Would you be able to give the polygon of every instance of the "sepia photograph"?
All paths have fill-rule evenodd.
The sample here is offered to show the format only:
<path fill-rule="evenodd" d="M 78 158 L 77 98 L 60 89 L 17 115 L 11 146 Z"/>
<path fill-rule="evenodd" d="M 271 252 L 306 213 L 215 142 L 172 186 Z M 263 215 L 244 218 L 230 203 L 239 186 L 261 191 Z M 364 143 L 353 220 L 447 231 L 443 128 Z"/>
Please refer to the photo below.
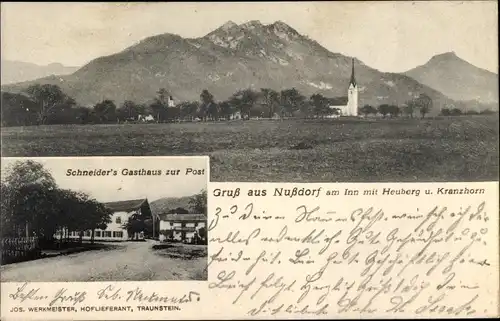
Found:
<path fill-rule="evenodd" d="M 339 2 L 251 3 L 2 3 L 1 122 L 2 154 L 9 157 L 44 156 L 206 155 L 210 157 L 212 181 L 306 182 L 396 182 L 492 181 L 498 179 L 499 96 L 498 91 L 498 5 L 496 1 L 365 1 Z"/>
<path fill-rule="evenodd" d="M 1 264 L 0 273 L 2 282 L 53 282 L 132 281 L 207 280 L 207 201 L 208 157 L 113 157 L 43 158 L 2 158 L 1 167 Z"/>

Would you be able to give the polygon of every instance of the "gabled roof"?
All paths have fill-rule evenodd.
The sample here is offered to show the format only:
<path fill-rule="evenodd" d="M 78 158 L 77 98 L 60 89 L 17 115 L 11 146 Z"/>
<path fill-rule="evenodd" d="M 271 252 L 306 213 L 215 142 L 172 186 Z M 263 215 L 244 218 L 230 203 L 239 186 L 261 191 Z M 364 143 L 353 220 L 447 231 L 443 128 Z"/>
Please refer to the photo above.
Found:
<path fill-rule="evenodd" d="M 207 217 L 203 214 L 160 214 L 158 215 L 160 219 L 160 220 L 164 221 L 179 222 L 186 221 L 195 222 L 199 222 L 206 221 Z"/>
<path fill-rule="evenodd" d="M 336 106 L 341 105 L 347 105 L 348 101 L 348 97 L 346 96 L 341 96 L 343 97 L 327 98 L 327 103 L 330 105 Z"/>
<path fill-rule="evenodd" d="M 148 199 L 137 199 L 133 200 L 130 200 L 111 202 L 104 203 L 104 206 L 110 209 L 115 212 L 130 212 L 138 209 L 142 207 L 145 202 L 146 204 L 147 200 Z"/>

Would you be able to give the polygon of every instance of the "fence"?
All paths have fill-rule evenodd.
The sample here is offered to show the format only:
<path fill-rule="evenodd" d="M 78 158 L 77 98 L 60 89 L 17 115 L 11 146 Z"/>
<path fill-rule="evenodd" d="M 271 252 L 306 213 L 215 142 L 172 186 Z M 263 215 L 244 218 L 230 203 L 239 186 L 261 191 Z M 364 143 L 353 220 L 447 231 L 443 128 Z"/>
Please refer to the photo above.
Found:
<path fill-rule="evenodd" d="M 2 253 L 1 260 L 1 265 L 6 264 L 36 259 L 41 256 L 41 252 L 39 244 L 38 238 L 34 237 L 18 237 L 14 238 L 1 238 L 1 249 Z"/>

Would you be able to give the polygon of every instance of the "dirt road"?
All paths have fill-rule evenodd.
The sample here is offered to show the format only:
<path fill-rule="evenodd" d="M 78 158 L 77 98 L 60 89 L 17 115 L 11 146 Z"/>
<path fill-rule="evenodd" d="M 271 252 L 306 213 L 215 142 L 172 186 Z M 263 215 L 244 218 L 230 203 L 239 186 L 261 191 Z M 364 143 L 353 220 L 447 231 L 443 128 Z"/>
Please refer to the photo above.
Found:
<path fill-rule="evenodd" d="M 15 281 L 19 282 L 28 281 L 62 282 L 69 281 L 136 281 L 159 280 L 204 280 L 206 276 L 203 271 L 207 263 L 206 257 L 196 258 L 190 260 L 170 258 L 159 254 L 157 250 L 152 250 L 153 241 L 135 242 L 111 243 L 104 249 L 84 252 L 6 265 L 0 268 L 1 282 Z"/>

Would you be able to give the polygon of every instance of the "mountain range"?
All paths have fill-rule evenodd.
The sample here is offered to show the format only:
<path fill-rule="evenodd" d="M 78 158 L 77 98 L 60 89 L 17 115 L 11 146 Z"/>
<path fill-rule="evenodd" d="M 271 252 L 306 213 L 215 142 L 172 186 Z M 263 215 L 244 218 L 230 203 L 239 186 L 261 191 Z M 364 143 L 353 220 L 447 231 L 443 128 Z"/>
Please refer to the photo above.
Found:
<path fill-rule="evenodd" d="M 155 97 L 159 88 L 166 88 L 177 101 L 198 100 L 202 89 L 208 89 L 218 101 L 226 99 L 238 90 L 248 88 L 270 88 L 277 90 L 294 87 L 307 96 L 317 92 L 329 97 L 346 96 L 351 73 L 351 62 L 354 58 L 356 78 L 359 88 L 360 107 L 365 104 L 378 105 L 384 103 L 401 104 L 421 93 L 426 93 L 434 100 L 434 106 L 441 106 L 457 99 L 481 98 L 488 101 L 498 99 L 498 86 L 496 92 L 491 88 L 498 85 L 498 75 L 473 66 L 455 56 L 447 54 L 434 57 L 426 64 L 402 74 L 382 72 L 366 65 L 358 59 L 329 51 L 317 42 L 299 33 L 295 29 L 280 21 L 265 25 L 256 20 L 239 25 L 230 21 L 201 38 L 183 38 L 177 35 L 166 33 L 147 38 L 115 54 L 95 59 L 70 75 L 54 75 L 30 81 L 2 86 L 2 91 L 19 92 L 32 83 L 49 83 L 58 85 L 81 105 L 90 106 L 105 99 L 113 99 L 118 105 L 127 100 L 146 102 Z"/>
<path fill-rule="evenodd" d="M 161 214 L 166 213 L 170 210 L 172 210 L 180 207 L 190 211 L 190 204 L 191 196 L 187 197 L 167 197 L 163 198 L 150 202 L 150 207 L 153 214 L 157 215 Z"/>
<path fill-rule="evenodd" d="M 67 75 L 72 73 L 79 69 L 79 67 L 75 67 L 65 66 L 59 63 L 53 63 L 48 65 L 42 66 L 36 64 L 18 61 L 6 60 L 1 59 L 1 84 L 9 84 L 27 81 L 54 75 Z"/>

